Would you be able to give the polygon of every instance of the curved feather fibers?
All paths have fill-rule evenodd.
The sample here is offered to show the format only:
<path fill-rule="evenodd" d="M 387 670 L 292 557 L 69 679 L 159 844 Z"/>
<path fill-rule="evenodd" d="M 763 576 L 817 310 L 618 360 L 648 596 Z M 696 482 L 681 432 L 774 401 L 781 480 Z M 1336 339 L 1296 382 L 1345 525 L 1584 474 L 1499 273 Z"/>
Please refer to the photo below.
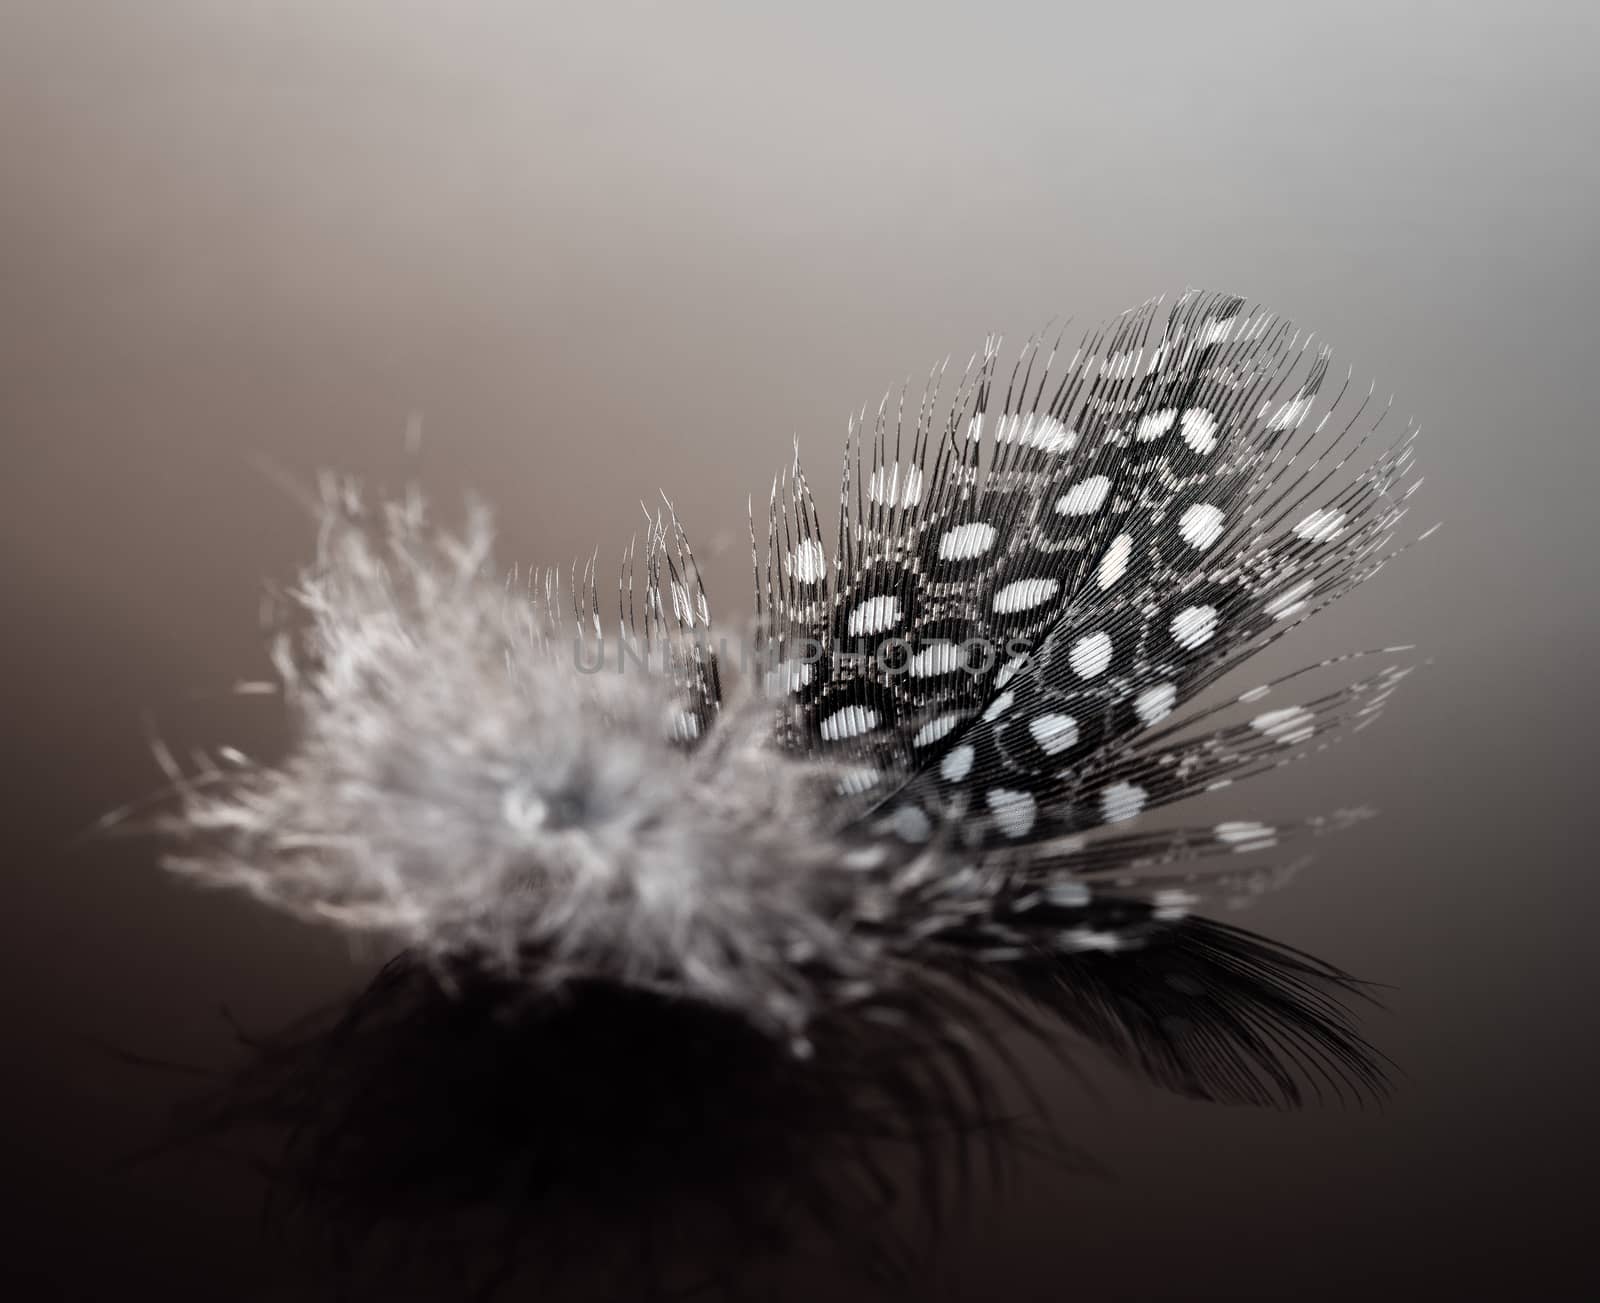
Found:
<path fill-rule="evenodd" d="M 480 513 L 459 536 L 432 527 L 414 497 L 371 514 L 346 484 L 325 485 L 320 554 L 292 595 L 300 620 L 277 648 L 296 743 L 276 765 L 228 753 L 179 780 L 172 868 L 325 922 L 394 936 L 445 968 L 468 961 L 544 995 L 598 982 L 723 1009 L 807 1051 L 833 1019 L 895 1019 L 896 997 L 928 973 L 976 973 L 1003 1004 L 1016 994 L 1170 1086 L 1215 1098 L 1298 1100 L 1302 1082 L 1376 1090 L 1375 1061 L 1342 1012 L 1351 979 L 1308 958 L 1195 916 L 1197 907 L 1255 892 L 1286 871 L 1272 851 L 1348 824 L 1359 810 L 1270 825 L 1240 812 L 1216 824 L 1155 827 L 1149 812 L 1300 759 L 1371 722 L 1408 671 L 1398 647 L 1322 660 L 1316 670 L 1358 669 L 1346 685 L 1310 693 L 1302 672 L 1221 697 L 1207 690 L 1391 560 L 1414 479 L 1414 427 L 1388 438 L 1385 406 L 1331 373 L 1330 353 L 1288 324 L 1229 295 L 1191 293 L 1129 311 L 1075 345 L 1034 339 L 1007 373 L 991 340 L 942 400 L 943 373 L 852 421 L 831 540 L 798 458 L 773 484 L 763 542 L 752 518 L 762 675 L 730 688 L 710 647 L 712 613 L 684 530 L 667 504 L 628 549 L 613 608 L 596 563 L 507 588 Z M 635 673 L 592 672 L 625 651 Z"/>

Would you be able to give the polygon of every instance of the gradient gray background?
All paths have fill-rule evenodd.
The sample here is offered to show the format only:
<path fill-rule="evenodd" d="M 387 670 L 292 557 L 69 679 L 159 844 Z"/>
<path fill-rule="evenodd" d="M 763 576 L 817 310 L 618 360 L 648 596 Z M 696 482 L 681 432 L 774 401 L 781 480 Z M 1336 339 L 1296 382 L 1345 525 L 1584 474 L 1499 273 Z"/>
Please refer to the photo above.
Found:
<path fill-rule="evenodd" d="M 393 483 L 413 473 L 445 502 L 472 485 L 498 508 L 505 560 L 561 560 L 632 533 L 640 499 L 666 487 L 701 540 L 732 540 L 709 564 L 722 610 L 743 609 L 742 509 L 801 436 L 815 467 L 832 462 L 847 411 L 993 329 L 1019 337 L 1064 312 L 1086 322 L 1185 283 L 1240 291 L 1315 328 L 1426 427 L 1413 524 L 1445 530 L 1295 640 L 1298 654 L 1409 640 L 1436 658 L 1374 731 L 1260 790 L 1250 815 L 1376 802 L 1386 817 L 1323 846 L 1316 868 L 1244 921 L 1394 987 L 1371 1032 L 1405 1072 L 1386 1110 L 1275 1115 L 1184 1104 L 1131 1084 L 1098 1104 L 1062 1090 L 1062 1115 L 1116 1175 L 1109 1184 L 1033 1169 L 945 1238 L 948 1297 L 1578 1297 L 1593 1256 L 1595 892 L 1592 835 L 1580 840 L 1594 753 L 1595 300 L 1600 222 L 1600 22 L 1591 3 L 796 5 L 0 0 L 0 397 L 9 823 L 0 972 L 11 1094 L 1 1170 L 20 1198 L 3 1264 L 33 1297 L 243 1297 L 285 1272 L 254 1248 L 254 1188 L 218 1162 L 106 1170 L 162 1122 L 169 1085 L 106 1063 L 90 1037 L 207 1063 L 226 1049 L 218 1002 L 267 1027 L 355 980 L 341 942 L 159 879 L 143 846 L 68 843 L 96 814 L 156 785 L 144 717 L 175 742 L 271 744 L 272 707 L 226 699 L 231 681 L 263 672 L 257 595 L 307 556 L 308 524 L 260 463 L 301 475 L 330 464 Z M 422 451 L 408 457 L 404 430 L 421 413 Z"/>

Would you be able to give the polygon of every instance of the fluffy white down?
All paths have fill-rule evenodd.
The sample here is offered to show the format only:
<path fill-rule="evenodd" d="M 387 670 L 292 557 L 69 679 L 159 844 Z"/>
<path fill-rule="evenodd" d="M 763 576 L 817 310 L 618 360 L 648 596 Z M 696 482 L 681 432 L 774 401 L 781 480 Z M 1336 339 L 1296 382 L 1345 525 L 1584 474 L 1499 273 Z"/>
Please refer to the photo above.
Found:
<path fill-rule="evenodd" d="M 838 845 L 819 836 L 818 772 L 771 751 L 769 713 L 726 708 L 710 738 L 690 751 L 670 737 L 682 703 L 659 674 L 578 671 L 570 639 L 554 631 L 524 594 L 507 591 L 490 559 L 490 527 L 479 512 L 459 537 L 429 528 L 417 503 L 391 505 L 373 519 L 331 494 L 318 557 L 293 594 L 302 627 L 281 637 L 276 657 L 294 730 L 290 753 L 276 766 L 236 760 L 179 781 L 180 809 L 166 825 L 180 840 L 167 865 L 206 883 L 240 888 L 301 916 L 388 935 L 440 957 L 469 954 L 547 987 L 582 978 L 613 980 L 738 1008 L 761 1023 L 797 1029 L 817 1002 L 813 972 L 844 982 L 870 966 L 870 943 L 840 922 L 843 900 L 860 910 L 864 884 L 838 865 Z"/>

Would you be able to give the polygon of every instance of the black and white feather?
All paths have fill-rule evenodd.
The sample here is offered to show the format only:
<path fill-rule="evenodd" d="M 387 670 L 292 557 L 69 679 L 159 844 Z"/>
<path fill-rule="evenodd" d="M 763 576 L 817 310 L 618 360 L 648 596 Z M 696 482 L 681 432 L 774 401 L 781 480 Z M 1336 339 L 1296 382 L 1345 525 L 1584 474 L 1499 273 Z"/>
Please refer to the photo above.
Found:
<path fill-rule="evenodd" d="M 1408 670 L 1399 647 L 1332 658 L 1355 677 L 1330 691 L 1302 672 L 1223 694 L 1218 681 L 1378 571 L 1392 557 L 1414 479 L 1414 427 L 1389 432 L 1386 406 L 1332 371 L 1327 349 L 1234 296 L 1194 293 L 1135 309 L 1077 341 L 1033 339 L 1008 369 L 991 341 L 957 380 L 935 375 L 852 422 L 831 530 L 796 456 L 750 529 L 756 556 L 755 655 L 729 663 L 746 630 L 716 624 L 683 529 L 669 507 L 628 550 L 615 594 L 593 560 L 571 579 L 506 585 L 481 514 L 459 535 L 432 527 L 415 497 L 370 511 L 346 484 L 326 484 L 319 557 L 292 594 L 302 618 L 276 653 L 297 738 L 283 762 L 259 765 L 231 751 L 181 780 L 174 869 L 341 927 L 393 936 L 424 955 L 516 977 L 535 995 L 582 983 L 615 984 L 721 1008 L 803 1050 L 829 1018 L 893 1018 L 898 996 L 930 973 L 970 973 L 1024 996 L 1173 1085 L 1212 1096 L 1294 1096 L 1284 1056 L 1312 1075 L 1371 1086 L 1377 1074 L 1333 1000 L 1349 979 L 1311 960 L 1196 915 L 1275 880 L 1298 842 L 1357 817 L 1342 811 L 1269 825 L 1243 804 L 1225 820 L 1173 828 L 1151 812 L 1305 757 L 1371 722 Z"/>

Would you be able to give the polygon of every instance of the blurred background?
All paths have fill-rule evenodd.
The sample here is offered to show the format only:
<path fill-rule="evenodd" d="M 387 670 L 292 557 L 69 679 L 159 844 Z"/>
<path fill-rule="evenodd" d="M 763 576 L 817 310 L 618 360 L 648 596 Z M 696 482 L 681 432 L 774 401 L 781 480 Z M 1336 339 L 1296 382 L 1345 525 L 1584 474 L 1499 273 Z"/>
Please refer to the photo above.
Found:
<path fill-rule="evenodd" d="M 81 836 L 99 815 L 160 785 L 149 741 L 269 748 L 280 729 L 274 702 L 228 695 L 234 680 L 265 675 L 259 598 L 310 556 L 311 522 L 279 482 L 333 466 L 388 485 L 416 477 L 445 508 L 474 488 L 496 509 L 507 564 L 619 551 L 658 488 L 669 492 L 705 552 L 716 607 L 746 610 L 743 510 L 800 439 L 815 473 L 832 464 L 848 412 L 997 330 L 1019 339 L 1066 313 L 1082 325 L 1189 284 L 1239 292 L 1314 329 L 1425 427 L 1413 533 L 1442 518 L 1442 532 L 1295 638 L 1295 657 L 1408 641 L 1432 657 L 1375 730 L 1256 789 L 1247 817 L 1373 803 L 1385 817 L 1320 845 L 1317 865 L 1242 921 L 1389 986 L 1367 1030 L 1401 1068 L 1397 1098 L 1380 1110 L 1278 1114 L 1186 1104 L 1130 1080 L 1099 1100 L 1052 1083 L 1060 1117 L 1109 1175 L 1029 1168 L 945 1231 L 926 1299 L 1592 1297 L 1595 859 L 1584 821 L 1593 780 L 1596 449 L 1593 307 L 1600 270 L 1600 10 L 1585 0 L 1359 0 L 1336 4 L 571 4 L 362 0 L 0 0 L 0 530 L 9 853 L 0 891 L 7 1103 L 0 1166 L 13 1197 L 0 1268 L 26 1299 L 309 1297 L 290 1263 L 258 1240 L 254 1176 L 196 1154 L 115 1166 L 164 1127 L 174 1081 L 115 1061 L 103 1041 L 185 1063 L 216 1064 L 231 1045 L 223 1004 L 246 1026 L 270 1027 L 357 984 L 376 956 L 159 876 L 149 846 Z"/>

